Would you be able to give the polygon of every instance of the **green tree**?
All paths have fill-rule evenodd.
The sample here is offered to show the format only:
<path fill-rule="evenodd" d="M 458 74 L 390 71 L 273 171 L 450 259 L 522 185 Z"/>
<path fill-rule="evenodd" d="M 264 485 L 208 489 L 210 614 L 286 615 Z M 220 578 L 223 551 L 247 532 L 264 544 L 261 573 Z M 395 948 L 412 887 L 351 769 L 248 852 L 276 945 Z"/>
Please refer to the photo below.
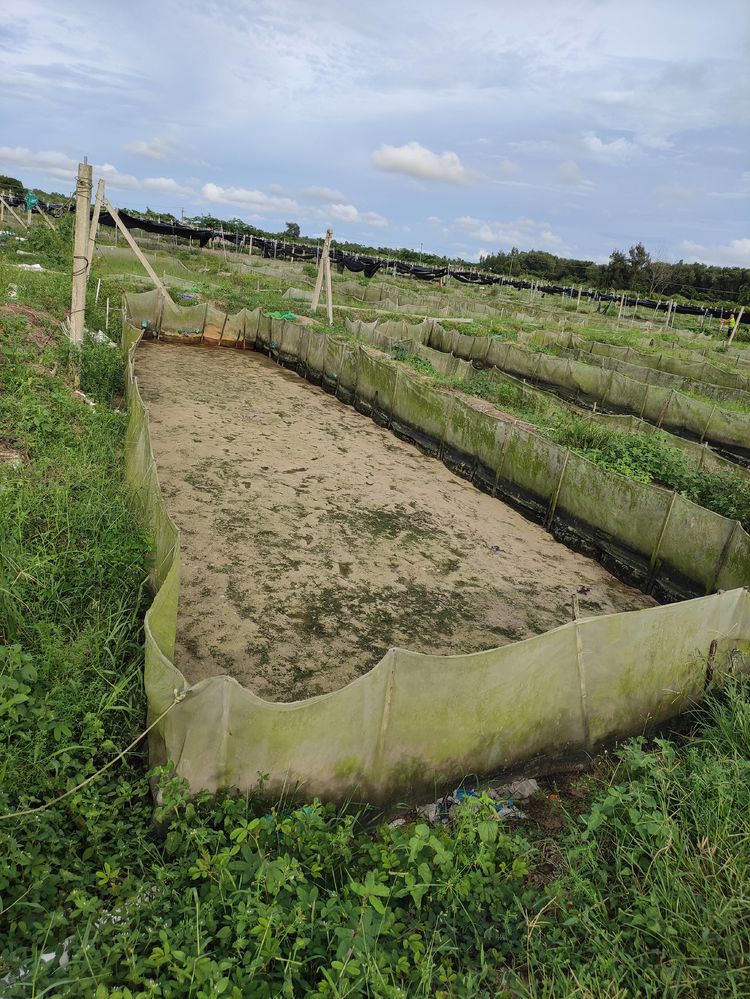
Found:
<path fill-rule="evenodd" d="M 641 241 L 630 247 L 628 252 L 629 288 L 637 292 L 643 292 L 648 290 L 650 282 L 650 274 L 652 263 L 650 255 Z"/>
<path fill-rule="evenodd" d="M 619 250 L 613 250 L 610 257 L 605 273 L 605 282 L 607 286 L 617 289 L 623 289 L 628 286 L 630 271 L 627 258 L 624 252 Z"/>
<path fill-rule="evenodd" d="M 25 190 L 24 186 L 20 180 L 6 175 L 0 175 L 0 191 L 6 191 L 15 195 L 23 195 Z"/>
<path fill-rule="evenodd" d="M 294 222 L 287 222 L 285 231 L 284 235 L 289 237 L 293 239 L 297 239 L 300 237 L 301 233 L 299 224 Z"/>

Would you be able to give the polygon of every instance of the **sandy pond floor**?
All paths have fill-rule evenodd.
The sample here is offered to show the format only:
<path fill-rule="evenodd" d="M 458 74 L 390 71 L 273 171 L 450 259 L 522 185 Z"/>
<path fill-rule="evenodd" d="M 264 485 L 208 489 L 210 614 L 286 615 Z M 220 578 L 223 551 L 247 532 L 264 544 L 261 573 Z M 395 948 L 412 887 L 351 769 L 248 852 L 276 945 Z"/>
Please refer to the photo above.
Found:
<path fill-rule="evenodd" d="M 584 585 L 591 589 L 581 600 L 582 613 L 602 613 L 652 606 L 654 601 L 613 578 L 598 564 L 567 549 L 507 505 L 484 494 L 331 396 L 256 353 L 145 343 L 136 355 L 139 386 L 150 413 L 152 442 L 168 507 L 182 533 L 182 577 L 176 663 L 190 681 L 227 672 L 268 700 L 291 700 L 337 689 L 371 668 L 391 645 L 442 654 L 477 651 L 536 634 L 571 619 L 571 594 Z"/>

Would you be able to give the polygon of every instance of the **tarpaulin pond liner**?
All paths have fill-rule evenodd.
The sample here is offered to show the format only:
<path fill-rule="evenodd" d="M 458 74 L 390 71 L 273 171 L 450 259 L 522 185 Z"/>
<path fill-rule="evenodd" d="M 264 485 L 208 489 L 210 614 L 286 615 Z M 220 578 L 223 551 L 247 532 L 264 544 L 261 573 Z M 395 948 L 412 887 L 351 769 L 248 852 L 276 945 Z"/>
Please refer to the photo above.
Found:
<path fill-rule="evenodd" d="M 750 414 L 721 408 L 719 401 L 713 403 L 692 398 L 673 389 L 643 383 L 614 370 L 600 368 L 569 358 L 561 358 L 535 351 L 518 344 L 489 337 L 474 337 L 455 331 L 440 330 L 434 326 L 427 345 L 452 353 L 461 358 L 497 368 L 538 384 L 546 385 L 578 404 L 593 403 L 616 412 L 631 413 L 657 425 L 699 441 L 709 441 L 713 446 L 733 459 L 750 462 Z M 484 352 L 480 362 L 479 352 Z"/>
<path fill-rule="evenodd" d="M 145 684 L 151 721 L 170 709 L 150 734 L 151 762 L 171 761 L 193 789 L 254 788 L 264 772 L 269 795 L 286 790 L 338 800 L 357 795 L 379 803 L 416 800 L 468 774 L 488 774 L 534 758 L 567 758 L 666 720 L 701 698 L 709 665 L 714 674 L 741 663 L 750 646 L 750 595 L 747 591 L 750 540 L 740 526 L 663 490 L 632 483 L 472 406 L 469 399 L 437 391 L 431 384 L 362 345 L 328 352 L 329 337 L 288 323 L 264 328 L 265 351 L 289 354 L 294 343 L 299 351 L 297 369 L 328 377 L 338 397 L 344 373 L 355 405 L 406 435 L 420 433 L 442 458 L 499 495 L 512 488 L 538 505 L 551 525 L 575 533 L 577 522 L 592 545 L 598 539 L 639 565 L 651 565 L 653 579 L 666 589 L 677 575 L 695 591 L 726 591 L 646 610 L 578 620 L 531 639 L 470 655 L 431 656 L 391 648 L 373 670 L 333 693 L 293 703 L 266 702 L 225 674 L 189 685 L 174 663 L 180 560 L 179 534 L 165 507 L 149 438 L 148 415 L 137 388 L 136 355 L 146 303 L 142 296 L 127 296 L 127 314 L 136 325 L 124 325 L 128 411 L 125 472 L 156 549 L 151 581 L 155 596 L 145 618 Z"/>
<path fill-rule="evenodd" d="M 612 430 L 654 436 L 683 451 L 701 469 L 712 472 L 726 472 L 743 479 L 750 479 L 750 470 L 718 454 L 705 443 L 701 443 L 669 432 L 630 414 L 609 414 L 580 408 L 551 393 L 535 388 L 526 382 L 495 367 L 485 370 L 485 375 L 511 388 L 519 402 L 538 412 L 558 411 L 562 415 L 575 414 L 579 419 Z M 429 340 L 432 344 L 444 342 L 444 336 L 452 335 L 452 331 L 445 331 L 439 326 L 428 323 L 409 326 L 404 323 L 370 322 L 346 319 L 346 328 L 360 339 L 389 352 L 398 346 L 407 354 L 413 354 L 427 361 L 444 377 L 466 381 L 476 370 L 471 362 L 463 361 L 455 355 L 424 344 Z M 383 335 L 389 327 L 398 327 L 398 337 Z M 411 336 L 419 339 L 402 339 Z"/>
<path fill-rule="evenodd" d="M 542 332 L 535 332 L 529 342 L 547 346 L 562 347 L 575 351 L 581 355 L 588 353 L 616 359 L 641 367 L 646 367 L 679 376 L 697 382 L 750 392 L 750 376 L 740 371 L 727 369 L 705 359 L 699 360 L 681 357 L 670 354 L 641 351 L 631 346 L 624 346 L 606 343 L 577 336 L 570 332 L 564 335 Z M 725 363 L 735 363 L 727 357 Z"/>
<path fill-rule="evenodd" d="M 596 352 L 563 347 L 558 344 L 552 345 L 548 340 L 545 346 L 554 351 L 554 356 L 581 361 L 606 370 L 615 370 L 632 379 L 649 384 L 653 384 L 687 393 L 696 393 L 715 401 L 721 406 L 726 402 L 736 403 L 746 408 L 750 408 L 750 392 L 743 389 L 702 381 L 697 381 L 689 376 L 674 373 L 651 366 L 638 364 L 613 356 Z M 536 338 L 532 343 L 541 341 Z"/>

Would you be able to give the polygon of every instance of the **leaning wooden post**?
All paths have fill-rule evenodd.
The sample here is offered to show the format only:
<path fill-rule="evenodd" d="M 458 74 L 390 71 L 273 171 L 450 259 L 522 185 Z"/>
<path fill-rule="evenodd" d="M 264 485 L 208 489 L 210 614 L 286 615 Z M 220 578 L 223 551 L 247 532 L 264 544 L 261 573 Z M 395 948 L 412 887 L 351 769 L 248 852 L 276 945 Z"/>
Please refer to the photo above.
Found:
<path fill-rule="evenodd" d="M 26 223 L 23 221 L 8 202 L 6 202 L 4 198 L 0 197 L 0 201 L 3 205 L 23 228 L 26 229 L 27 227 Z"/>
<path fill-rule="evenodd" d="M 41 217 L 44 222 L 48 227 L 51 231 L 55 232 L 57 231 L 54 225 L 43 210 L 37 204 L 36 208 L 38 213 Z"/>
<path fill-rule="evenodd" d="M 85 159 L 78 167 L 76 190 L 76 204 L 72 280 L 71 309 L 69 318 L 70 340 L 76 346 L 82 345 L 85 320 L 85 307 L 88 260 L 89 213 L 92 184 L 92 168 Z"/>
<path fill-rule="evenodd" d="M 735 320 L 735 323 L 731 331 L 728 339 L 728 343 L 732 342 L 744 312 L 744 306 L 742 306 Z"/>
<path fill-rule="evenodd" d="M 105 182 L 101 177 L 98 182 L 97 190 L 93 213 L 91 221 L 88 245 L 88 266 L 87 277 L 91 270 L 99 221 L 100 213 L 104 194 Z"/>
<path fill-rule="evenodd" d="M 167 289 L 157 275 L 125 225 L 120 218 L 117 211 L 106 198 L 103 198 L 103 204 L 113 219 L 117 228 L 123 235 L 128 244 L 146 271 L 149 276 L 163 296 L 168 296 Z"/>
<path fill-rule="evenodd" d="M 325 272 L 325 263 L 329 258 L 329 248 L 332 235 L 332 229 L 327 229 L 323 247 L 321 252 L 317 275 L 311 304 L 311 308 L 313 312 L 317 311 Z"/>
<path fill-rule="evenodd" d="M 327 305 L 327 313 L 329 326 L 333 324 L 332 283 L 330 261 L 330 255 L 328 253 L 325 260 L 325 275 L 326 283 Z"/>

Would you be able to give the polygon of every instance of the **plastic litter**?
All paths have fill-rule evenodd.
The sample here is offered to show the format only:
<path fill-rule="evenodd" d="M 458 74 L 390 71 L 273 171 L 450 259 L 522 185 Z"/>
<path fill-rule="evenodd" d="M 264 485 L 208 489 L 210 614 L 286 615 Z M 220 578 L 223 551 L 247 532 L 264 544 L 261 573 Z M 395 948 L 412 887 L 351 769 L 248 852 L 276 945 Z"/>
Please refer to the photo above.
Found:
<path fill-rule="evenodd" d="M 539 790 L 537 782 L 531 778 L 514 782 L 508 786 L 481 791 L 477 788 L 461 786 L 434 802 L 417 807 L 415 811 L 417 816 L 432 825 L 450 823 L 454 809 L 480 808 L 482 801 L 489 799 L 494 803 L 495 816 L 499 821 L 520 820 L 526 818 L 526 814 L 519 808 L 517 802 L 526 802 Z M 393 820 L 392 825 L 401 824 L 400 817 Z"/>
<path fill-rule="evenodd" d="M 104 344 L 109 347 L 117 349 L 117 345 L 101 330 L 91 330 L 88 334 L 93 341 L 100 344 Z"/>

